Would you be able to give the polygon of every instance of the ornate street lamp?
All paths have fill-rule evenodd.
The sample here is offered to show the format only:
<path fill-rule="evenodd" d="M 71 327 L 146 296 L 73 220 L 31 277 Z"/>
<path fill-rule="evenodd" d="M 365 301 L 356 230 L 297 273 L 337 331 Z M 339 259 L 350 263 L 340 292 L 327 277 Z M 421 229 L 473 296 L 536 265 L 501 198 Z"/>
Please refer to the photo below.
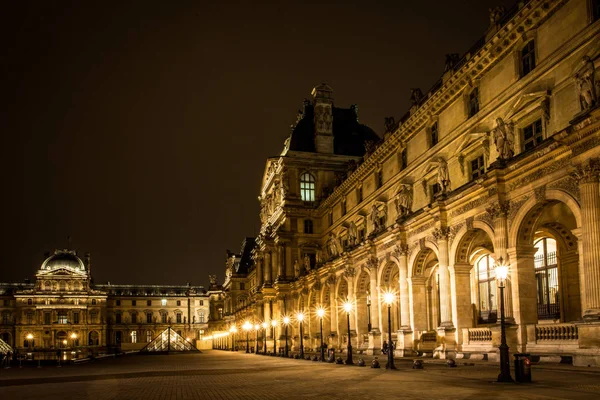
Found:
<path fill-rule="evenodd" d="M 32 350 L 32 346 L 33 338 L 34 338 L 32 334 L 30 333 L 28 334 L 27 334 L 26 338 L 28 342 L 28 348 L 31 352 Z"/>
<path fill-rule="evenodd" d="M 263 347 L 264 345 L 263 354 L 266 355 L 267 353 L 267 329 L 268 325 L 266 321 L 263 321 L 261 325 L 263 329 L 264 334 L 263 339 Z"/>
<path fill-rule="evenodd" d="M 288 351 L 288 326 L 290 322 L 290 318 L 287 316 L 286 315 L 283 319 L 283 322 L 285 326 L 285 343 L 284 356 L 287 357 L 289 356 Z"/>
<path fill-rule="evenodd" d="M 255 349 L 255 354 L 257 354 L 259 353 L 258 348 L 258 334 L 260 327 L 259 323 L 254 325 L 255 335 L 256 342 Z"/>
<path fill-rule="evenodd" d="M 321 362 L 325 362 L 324 352 L 323 333 L 323 319 L 325 314 L 325 310 L 322 306 L 317 309 L 317 314 L 320 320 L 320 346 Z"/>
<path fill-rule="evenodd" d="M 273 353 L 275 356 L 276 352 L 276 330 L 277 322 L 274 318 L 273 320 L 271 320 L 272 331 L 273 339 Z"/>
<path fill-rule="evenodd" d="M 70 336 L 70 337 L 72 341 L 72 347 L 75 347 L 75 342 L 77 338 L 77 334 L 73 332 Z"/>
<path fill-rule="evenodd" d="M 300 356 L 303 360 L 304 357 L 303 340 L 303 324 L 304 314 L 301 312 L 300 311 L 297 315 L 297 320 L 299 321 L 300 337 Z"/>
<path fill-rule="evenodd" d="M 395 294 L 389 290 L 388 292 L 384 293 L 384 302 L 388 307 L 388 348 L 387 352 L 388 360 L 386 365 L 386 369 L 396 369 L 394 362 L 393 347 L 391 325 L 391 306 L 395 299 Z"/>
<path fill-rule="evenodd" d="M 367 291 L 367 310 L 368 322 L 367 331 L 370 332 L 371 332 L 372 328 L 371 319 L 371 297 L 369 291 Z"/>
<path fill-rule="evenodd" d="M 497 380 L 499 382 L 513 382 L 510 372 L 509 347 L 506 342 L 505 321 L 504 298 L 504 294 L 505 282 L 508 276 L 509 266 L 504 264 L 503 258 L 499 257 L 495 267 L 495 273 L 500 290 L 500 310 L 501 318 L 500 322 L 501 326 L 501 343 L 499 347 L 500 353 L 500 373 Z"/>
<path fill-rule="evenodd" d="M 243 328 L 246 332 L 246 351 L 244 352 L 248 353 L 250 352 L 249 349 L 249 332 L 251 328 L 252 330 L 252 324 L 248 321 L 246 321 L 243 326 Z"/>
<path fill-rule="evenodd" d="M 343 307 L 347 314 L 347 326 L 348 338 L 347 355 L 347 359 L 344 363 L 348 365 L 353 365 L 352 354 L 351 336 L 350 327 L 350 312 L 352 311 L 353 307 L 352 303 L 349 301 L 347 299 L 345 303 L 344 301 Z"/>

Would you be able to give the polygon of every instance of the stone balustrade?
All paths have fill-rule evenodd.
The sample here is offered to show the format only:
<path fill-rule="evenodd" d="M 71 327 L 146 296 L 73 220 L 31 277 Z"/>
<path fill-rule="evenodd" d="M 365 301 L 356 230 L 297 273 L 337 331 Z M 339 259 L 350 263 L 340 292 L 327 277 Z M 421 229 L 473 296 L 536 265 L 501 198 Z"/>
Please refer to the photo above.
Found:
<path fill-rule="evenodd" d="M 555 324 L 551 325 L 536 325 L 535 329 L 535 333 L 536 341 L 565 341 L 578 340 L 579 336 L 578 327 L 573 324 Z"/>
<path fill-rule="evenodd" d="M 492 341 L 492 332 L 490 328 L 469 328 L 468 331 L 468 341 L 471 342 L 487 342 Z"/>

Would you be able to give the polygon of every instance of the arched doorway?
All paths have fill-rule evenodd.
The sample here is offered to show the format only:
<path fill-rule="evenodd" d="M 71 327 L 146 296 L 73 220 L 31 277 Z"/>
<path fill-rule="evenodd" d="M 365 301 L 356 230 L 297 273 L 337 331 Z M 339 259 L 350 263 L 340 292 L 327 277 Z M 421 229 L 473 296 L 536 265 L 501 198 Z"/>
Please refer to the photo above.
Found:
<path fill-rule="evenodd" d="M 579 269 L 578 239 L 575 233 L 578 229 L 578 219 L 572 208 L 573 204 L 568 205 L 562 201 L 554 199 L 534 203 L 515 228 L 519 228 L 510 242 L 515 244 L 510 268 L 514 268 L 519 280 L 519 307 L 515 311 L 521 323 L 562 322 L 579 320 L 582 314 Z"/>
<path fill-rule="evenodd" d="M 98 346 L 99 344 L 99 335 L 97 331 L 91 331 L 88 336 L 88 340 L 89 346 Z"/>
<path fill-rule="evenodd" d="M 391 306 L 391 330 L 393 339 L 395 340 L 396 334 L 400 327 L 399 280 L 399 268 L 394 262 L 390 261 L 383 266 L 380 277 L 380 287 L 382 293 L 390 292 L 395 294 L 395 300 Z M 382 325 L 380 328 L 382 332 L 382 341 L 388 338 L 389 327 L 387 311 L 387 307 L 385 304 L 381 304 L 381 319 Z"/>
<path fill-rule="evenodd" d="M 366 350 L 369 345 L 369 338 L 368 334 L 371 329 L 373 316 L 371 310 L 372 299 L 377 297 L 372 296 L 369 290 L 370 286 L 370 276 L 368 270 L 362 268 L 359 272 L 356 282 L 355 293 L 355 313 L 357 337 L 357 346 L 359 350 Z"/>
<path fill-rule="evenodd" d="M 59 348 L 66 348 L 68 344 L 67 335 L 67 333 L 63 331 L 59 331 L 56 335 L 56 347 Z"/>

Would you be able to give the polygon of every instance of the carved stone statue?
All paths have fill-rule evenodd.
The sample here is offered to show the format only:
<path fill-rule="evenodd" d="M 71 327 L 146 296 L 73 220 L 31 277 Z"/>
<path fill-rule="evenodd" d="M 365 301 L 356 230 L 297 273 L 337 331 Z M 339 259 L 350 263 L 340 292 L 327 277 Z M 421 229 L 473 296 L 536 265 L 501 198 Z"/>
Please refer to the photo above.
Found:
<path fill-rule="evenodd" d="M 453 70 L 453 69 L 456 65 L 460 59 L 460 55 L 457 53 L 449 53 L 451 54 L 446 54 L 445 59 L 445 72 Z"/>
<path fill-rule="evenodd" d="M 209 275 L 209 280 L 210 286 L 215 286 L 217 281 L 217 276 L 215 275 Z"/>
<path fill-rule="evenodd" d="M 339 248 L 337 243 L 337 239 L 333 233 L 331 233 L 329 238 L 327 242 L 327 246 L 328 254 L 330 258 L 334 258 L 338 256 L 339 254 Z"/>
<path fill-rule="evenodd" d="M 597 97 L 595 79 L 595 69 L 593 61 L 591 60 L 589 56 L 583 56 L 580 66 L 574 76 L 579 94 L 579 98 L 581 106 L 581 110 L 584 111 L 588 110 L 597 104 Z"/>
<path fill-rule="evenodd" d="M 394 129 L 395 125 L 395 121 L 394 117 L 385 117 L 384 120 L 385 130 L 386 132 L 390 132 Z"/>
<path fill-rule="evenodd" d="M 348 229 L 348 244 L 352 247 L 357 245 L 358 239 L 358 233 L 356 225 L 354 222 L 350 222 Z"/>
<path fill-rule="evenodd" d="M 297 259 L 294 263 L 294 275 L 297 279 L 300 275 L 300 266 L 298 261 Z"/>
<path fill-rule="evenodd" d="M 514 154 L 514 126 L 512 122 L 510 122 L 507 124 L 500 118 L 496 118 L 496 126 L 493 131 L 493 136 L 498 154 L 500 159 L 505 160 L 512 158 Z"/>
<path fill-rule="evenodd" d="M 490 26 L 494 26 L 498 24 L 500 20 L 505 13 L 506 12 L 506 8 L 502 6 L 496 6 L 498 7 L 491 8 L 489 9 L 490 25 Z"/>
<path fill-rule="evenodd" d="M 305 254 L 303 260 L 303 265 L 306 272 L 310 271 L 311 267 L 310 258 L 308 254 Z"/>
<path fill-rule="evenodd" d="M 438 166 L 437 183 L 439 184 L 441 193 L 445 193 L 450 190 L 450 180 L 448 168 L 447 163 L 442 157 L 438 157 Z"/>
<path fill-rule="evenodd" d="M 410 102 L 412 107 L 413 106 L 418 105 L 418 104 L 421 100 L 423 98 L 423 94 L 420 88 L 411 88 Z"/>
<path fill-rule="evenodd" d="M 380 218 L 380 214 L 378 209 L 376 205 L 374 204 L 371 209 L 371 213 L 370 213 L 369 217 L 371 224 L 372 232 L 375 233 L 379 232 L 381 228 Z"/>
<path fill-rule="evenodd" d="M 412 185 L 408 184 L 402 183 L 399 188 L 394 200 L 395 200 L 395 205 L 398 216 L 404 216 L 410 213 L 412 209 L 413 195 Z"/>

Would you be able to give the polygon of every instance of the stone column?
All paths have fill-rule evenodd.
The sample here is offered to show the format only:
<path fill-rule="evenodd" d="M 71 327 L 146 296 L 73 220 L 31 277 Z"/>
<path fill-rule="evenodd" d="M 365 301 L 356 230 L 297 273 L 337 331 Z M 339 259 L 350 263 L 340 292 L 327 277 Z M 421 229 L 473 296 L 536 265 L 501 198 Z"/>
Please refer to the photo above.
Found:
<path fill-rule="evenodd" d="M 534 260 L 534 255 L 537 249 L 532 245 L 522 245 L 516 248 L 509 248 L 507 251 L 511 261 L 510 280 L 512 283 L 511 288 L 511 292 L 513 304 L 513 314 L 515 322 L 518 326 L 517 333 L 517 342 L 519 346 L 519 351 L 526 352 L 527 334 L 527 324 L 536 324 L 538 320 L 537 313 L 537 284 L 535 275 Z"/>
<path fill-rule="evenodd" d="M 358 314 L 357 309 L 357 305 L 353 283 L 354 271 L 353 267 L 349 267 L 344 274 L 344 280 L 345 278 L 347 283 L 348 289 L 348 301 L 353 304 L 353 309 L 350 313 L 350 336 L 349 340 L 352 340 L 352 345 L 356 350 L 358 347 L 358 343 L 357 320 Z M 344 326 L 346 326 L 346 320 L 347 316 L 344 310 Z M 344 329 L 344 334 L 347 334 L 347 329 L 348 328 Z"/>
<path fill-rule="evenodd" d="M 586 320 L 600 320 L 600 178 L 600 159 L 592 159 L 577 167 L 573 174 L 578 181 L 581 194 L 582 233 L 583 263 L 583 272 L 585 284 L 583 318 Z"/>
<path fill-rule="evenodd" d="M 335 289 L 335 285 L 336 279 L 334 276 L 330 276 L 327 281 L 329 288 L 329 299 L 330 303 L 329 307 L 330 319 L 330 331 L 331 335 L 337 336 L 338 318 L 337 295 Z"/>
<path fill-rule="evenodd" d="M 438 267 L 440 299 L 441 328 L 453 328 L 451 312 L 450 281 L 448 266 L 448 240 L 449 228 L 442 228 L 434 230 L 434 237 L 436 238 L 438 246 Z"/>
<path fill-rule="evenodd" d="M 264 282 L 263 261 L 262 257 L 257 257 L 256 261 L 257 265 L 256 271 L 257 281 L 257 288 L 261 288 Z"/>
<path fill-rule="evenodd" d="M 271 252 L 267 250 L 264 254 L 264 269 L 265 283 L 270 284 L 272 284 L 273 280 L 272 279 L 272 267 Z"/>
<path fill-rule="evenodd" d="M 509 265 L 514 261 L 510 259 L 507 251 L 508 241 L 508 231 L 507 218 L 510 208 L 510 203 L 506 201 L 504 202 L 494 203 L 486 209 L 487 213 L 492 217 L 494 226 L 494 242 L 495 262 L 498 263 L 501 256 L 504 263 Z M 506 323 L 510 324 L 514 323 L 511 281 L 509 278 L 505 283 L 504 297 L 505 309 L 505 315 Z M 499 313 L 499 300 L 497 305 Z"/>
<path fill-rule="evenodd" d="M 473 267 L 467 263 L 457 263 L 449 268 L 450 272 L 452 296 L 454 300 L 453 305 L 453 322 L 458 332 L 461 332 L 463 328 L 469 328 L 473 327 L 473 311 L 471 297 L 470 272 Z M 460 345 L 462 339 L 461 334 L 457 338 Z"/>
<path fill-rule="evenodd" d="M 369 343 L 367 351 L 367 354 L 372 355 L 380 354 L 381 346 L 381 334 L 380 327 L 381 321 L 380 308 L 381 300 L 379 290 L 377 283 L 377 269 L 375 265 L 371 265 L 369 269 L 370 281 L 369 291 L 371 296 L 371 306 L 370 310 L 371 318 L 371 331 L 368 333 L 369 337 Z"/>
<path fill-rule="evenodd" d="M 278 273 L 277 280 L 281 280 L 285 281 L 286 276 L 285 269 L 285 245 L 279 245 L 277 248 L 277 261 Z"/>
<path fill-rule="evenodd" d="M 408 278 L 408 265 L 407 256 L 408 246 L 403 246 L 399 256 L 399 289 L 400 297 L 399 295 L 400 309 L 400 329 L 404 330 L 409 329 L 410 331 L 410 306 L 409 301 Z"/>

